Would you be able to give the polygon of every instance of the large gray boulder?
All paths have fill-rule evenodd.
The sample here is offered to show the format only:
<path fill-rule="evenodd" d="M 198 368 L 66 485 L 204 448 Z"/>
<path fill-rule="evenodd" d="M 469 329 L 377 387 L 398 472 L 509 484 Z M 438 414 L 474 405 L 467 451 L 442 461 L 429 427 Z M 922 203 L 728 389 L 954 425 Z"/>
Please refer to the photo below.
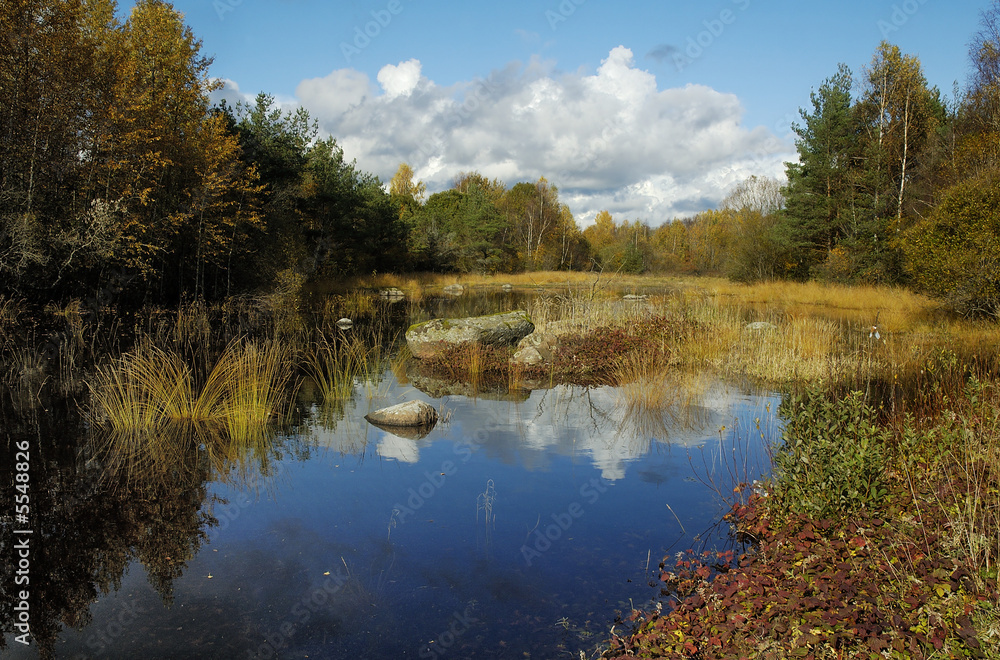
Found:
<path fill-rule="evenodd" d="M 438 416 L 436 410 L 425 402 L 415 400 L 374 411 L 365 416 L 366 420 L 377 426 L 394 428 L 399 427 L 431 427 L 437 422 Z"/>
<path fill-rule="evenodd" d="M 511 312 L 477 317 L 450 319 L 436 319 L 415 324 L 408 329 L 405 335 L 411 354 L 418 359 L 424 359 L 436 356 L 449 347 L 471 342 L 478 342 L 485 345 L 514 345 L 535 329 L 526 311 L 520 310 Z"/>

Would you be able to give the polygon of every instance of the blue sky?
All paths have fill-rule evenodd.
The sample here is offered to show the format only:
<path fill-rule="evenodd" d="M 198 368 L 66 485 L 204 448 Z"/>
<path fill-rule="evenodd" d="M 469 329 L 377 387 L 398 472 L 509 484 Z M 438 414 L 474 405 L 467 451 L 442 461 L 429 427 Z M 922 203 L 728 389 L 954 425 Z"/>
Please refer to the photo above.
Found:
<path fill-rule="evenodd" d="M 783 176 L 783 162 L 795 157 L 789 125 L 809 103 L 809 94 L 844 61 L 858 78 L 883 38 L 920 57 L 928 81 L 950 97 L 954 83 L 964 84 L 968 71 L 967 46 L 989 2 L 969 0 L 794 2 L 787 0 L 733 0 L 613 3 L 600 0 L 509 1 L 492 3 L 419 0 L 179 0 L 173 3 L 203 42 L 203 52 L 216 58 L 211 73 L 228 83 L 224 94 L 230 101 L 270 92 L 287 108 L 303 105 L 361 166 L 388 181 L 401 161 L 409 162 L 432 192 L 446 188 L 457 173 L 474 169 L 510 183 L 544 176 L 557 186 L 582 227 L 592 223 L 597 211 L 608 208 L 617 219 L 641 219 L 653 225 L 717 205 L 730 189 L 749 174 Z"/>

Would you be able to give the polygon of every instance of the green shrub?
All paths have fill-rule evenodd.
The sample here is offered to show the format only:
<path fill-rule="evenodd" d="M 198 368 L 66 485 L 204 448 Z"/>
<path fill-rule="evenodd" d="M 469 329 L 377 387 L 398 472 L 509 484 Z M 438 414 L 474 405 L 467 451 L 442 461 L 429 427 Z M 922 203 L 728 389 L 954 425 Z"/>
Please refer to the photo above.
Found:
<path fill-rule="evenodd" d="M 855 392 L 840 400 L 831 400 L 818 389 L 811 388 L 805 393 L 793 396 L 784 406 L 788 421 L 783 434 L 783 442 L 775 456 L 775 482 L 772 503 L 778 513 L 808 515 L 816 519 L 844 517 L 859 510 L 878 506 L 887 493 L 884 478 L 884 449 L 889 433 L 875 425 L 873 410 L 866 405 L 860 392 Z"/>

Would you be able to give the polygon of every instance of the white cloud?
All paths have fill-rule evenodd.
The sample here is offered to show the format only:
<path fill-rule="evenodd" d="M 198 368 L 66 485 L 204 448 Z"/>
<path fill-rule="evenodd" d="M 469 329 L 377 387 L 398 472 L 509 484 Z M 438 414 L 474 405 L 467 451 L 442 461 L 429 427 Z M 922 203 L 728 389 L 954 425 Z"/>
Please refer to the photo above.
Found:
<path fill-rule="evenodd" d="M 369 102 L 378 102 L 378 98 L 374 94 L 371 83 L 367 75 L 352 69 L 342 69 L 334 71 L 322 78 L 307 79 L 300 82 L 296 90 L 296 95 L 314 117 L 325 124 L 341 122 L 345 115 Z"/>
<path fill-rule="evenodd" d="M 391 99 L 400 96 L 409 96 L 417 86 L 420 80 L 421 64 L 417 59 L 411 59 L 396 66 L 392 65 L 386 65 L 377 73 L 377 79 L 381 85 L 387 98 Z"/>
<path fill-rule="evenodd" d="M 511 184 L 544 176 L 555 185 L 581 225 L 591 224 L 598 210 L 608 208 L 617 219 L 642 219 L 653 225 L 717 205 L 734 185 L 751 174 L 783 176 L 783 161 L 794 158 L 793 144 L 762 127 L 751 128 L 741 125 L 743 110 L 738 97 L 699 85 L 659 90 L 655 75 L 636 67 L 632 52 L 621 45 L 611 51 L 596 72 L 557 73 L 554 63 L 533 59 L 526 64 L 513 63 L 485 78 L 442 87 L 421 76 L 421 63 L 414 59 L 381 68 L 377 77 L 381 90 L 363 73 L 350 69 L 335 70 L 325 77 L 302 81 L 297 90 L 298 99 L 361 167 L 389 180 L 401 161 L 410 163 L 432 192 L 447 188 L 457 172 L 476 170 Z"/>

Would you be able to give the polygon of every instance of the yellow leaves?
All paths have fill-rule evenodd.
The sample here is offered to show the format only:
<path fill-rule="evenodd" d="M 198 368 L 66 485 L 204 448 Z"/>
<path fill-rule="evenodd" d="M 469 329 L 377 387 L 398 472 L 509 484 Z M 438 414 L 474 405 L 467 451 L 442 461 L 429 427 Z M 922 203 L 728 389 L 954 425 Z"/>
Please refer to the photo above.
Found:
<path fill-rule="evenodd" d="M 404 162 L 399 165 L 396 174 L 391 178 L 389 190 L 391 195 L 398 196 L 422 203 L 426 189 L 426 185 L 421 181 L 414 182 L 414 173 L 412 167 L 408 164 Z"/>

